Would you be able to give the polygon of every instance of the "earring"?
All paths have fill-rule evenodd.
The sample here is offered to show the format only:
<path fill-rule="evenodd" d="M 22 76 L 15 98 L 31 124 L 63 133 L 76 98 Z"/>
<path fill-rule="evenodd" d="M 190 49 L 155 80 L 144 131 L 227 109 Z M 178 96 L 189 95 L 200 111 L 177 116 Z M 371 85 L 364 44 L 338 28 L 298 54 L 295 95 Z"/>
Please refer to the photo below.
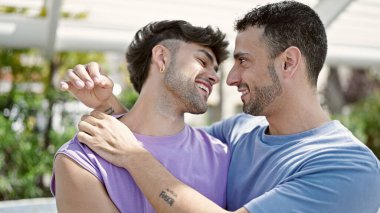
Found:
<path fill-rule="evenodd" d="M 165 70 L 165 65 L 163 65 L 160 69 L 160 73 L 163 73 Z"/>

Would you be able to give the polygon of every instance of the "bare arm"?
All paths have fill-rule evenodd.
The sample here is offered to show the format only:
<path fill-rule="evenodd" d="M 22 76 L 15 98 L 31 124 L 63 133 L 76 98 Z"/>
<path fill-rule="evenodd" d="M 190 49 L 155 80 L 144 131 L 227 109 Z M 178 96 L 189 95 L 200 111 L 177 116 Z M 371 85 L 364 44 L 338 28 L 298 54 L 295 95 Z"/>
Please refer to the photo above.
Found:
<path fill-rule="evenodd" d="M 84 116 L 78 126 L 80 131 L 78 134 L 78 139 L 87 145 L 94 151 L 108 161 L 120 167 L 126 168 L 133 177 L 135 181 L 149 201 L 158 212 L 170 213 L 187 212 L 201 213 L 220 212 L 228 212 L 195 190 L 181 182 L 175 177 L 151 155 L 148 151 L 144 149 L 130 131 L 127 126 L 113 117 L 99 112 L 93 111 L 90 116 Z M 243 207 L 235 212 L 242 213 L 247 213 L 249 212 Z"/>
<path fill-rule="evenodd" d="M 99 180 L 93 175 L 85 170 L 65 155 L 59 154 L 54 162 L 56 187 L 56 199 L 58 212 L 68 213 L 75 212 L 119 212 L 118 210 L 110 199 L 105 189 Z"/>
<path fill-rule="evenodd" d="M 149 201 L 159 213 L 176 213 L 180 212 L 187 213 L 217 213 L 228 212 L 195 190 L 181 182 L 175 177 L 152 156 L 148 151 L 142 150 L 141 152 L 131 155 L 125 163 L 124 167 L 129 171 L 140 188 Z M 239 213 L 247 213 L 249 212 L 243 207 L 234 212 Z"/>

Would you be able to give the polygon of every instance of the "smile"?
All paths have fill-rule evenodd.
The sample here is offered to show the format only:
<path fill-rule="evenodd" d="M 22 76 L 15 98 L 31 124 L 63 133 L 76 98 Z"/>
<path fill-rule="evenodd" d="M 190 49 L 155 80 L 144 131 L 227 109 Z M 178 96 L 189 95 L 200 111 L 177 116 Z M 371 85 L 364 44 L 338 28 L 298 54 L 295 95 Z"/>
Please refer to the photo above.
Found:
<path fill-rule="evenodd" d="M 196 84 L 198 88 L 199 88 L 206 92 L 208 96 L 210 93 L 210 89 L 206 86 L 200 83 L 198 83 Z"/>

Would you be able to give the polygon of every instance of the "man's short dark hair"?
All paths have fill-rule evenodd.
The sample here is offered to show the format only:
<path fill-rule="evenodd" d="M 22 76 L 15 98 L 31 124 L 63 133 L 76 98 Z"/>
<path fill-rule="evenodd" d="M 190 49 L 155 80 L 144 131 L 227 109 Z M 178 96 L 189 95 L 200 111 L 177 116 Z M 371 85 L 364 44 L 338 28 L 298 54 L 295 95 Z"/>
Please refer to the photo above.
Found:
<path fill-rule="evenodd" d="M 274 58 L 291 46 L 297 47 L 305 57 L 308 71 L 308 77 L 311 83 L 316 86 L 319 73 L 323 66 L 327 52 L 327 39 L 325 29 L 321 20 L 314 10 L 308 6 L 298 2 L 292 1 L 284 1 L 282 2 L 270 4 L 255 8 L 249 12 L 241 19 L 236 21 L 235 28 L 238 32 L 245 31 L 248 27 L 263 27 L 264 31 L 263 36 L 265 41 L 269 48 L 271 58 Z"/>
<path fill-rule="evenodd" d="M 130 79 L 136 91 L 140 93 L 142 87 L 148 75 L 149 67 L 151 62 L 152 48 L 159 43 L 166 40 L 177 40 L 185 42 L 193 42 L 211 49 L 215 55 L 216 59 L 219 64 L 227 58 L 228 54 L 227 48 L 228 43 L 225 39 L 225 34 L 221 32 L 218 28 L 212 28 L 211 26 L 201 27 L 194 26 L 187 22 L 182 20 L 176 20 L 170 21 L 166 20 L 164 21 L 154 22 L 150 23 L 139 30 L 135 35 L 134 39 L 129 46 L 126 54 L 126 58 L 128 63 L 128 69 L 130 73 Z"/>

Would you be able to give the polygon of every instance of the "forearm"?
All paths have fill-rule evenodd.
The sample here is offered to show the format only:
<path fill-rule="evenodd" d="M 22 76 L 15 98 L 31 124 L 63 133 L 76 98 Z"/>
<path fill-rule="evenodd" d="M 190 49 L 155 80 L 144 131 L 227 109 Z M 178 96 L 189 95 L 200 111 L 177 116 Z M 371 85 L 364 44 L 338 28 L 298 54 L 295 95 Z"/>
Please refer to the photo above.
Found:
<path fill-rule="evenodd" d="M 203 212 L 207 213 L 214 212 L 228 212 L 198 192 L 183 183 L 176 178 L 169 172 L 147 151 L 143 151 L 140 153 L 135 155 L 128 160 L 128 165 L 124 166 L 130 173 L 139 187 L 157 212 L 173 213 L 184 212 L 194 212 L 199 213 Z"/>
<path fill-rule="evenodd" d="M 116 115 L 126 113 L 129 111 L 113 94 L 110 98 L 110 99 L 100 106 L 94 109 L 95 110 L 106 113 L 107 114 L 112 114 Z"/>

